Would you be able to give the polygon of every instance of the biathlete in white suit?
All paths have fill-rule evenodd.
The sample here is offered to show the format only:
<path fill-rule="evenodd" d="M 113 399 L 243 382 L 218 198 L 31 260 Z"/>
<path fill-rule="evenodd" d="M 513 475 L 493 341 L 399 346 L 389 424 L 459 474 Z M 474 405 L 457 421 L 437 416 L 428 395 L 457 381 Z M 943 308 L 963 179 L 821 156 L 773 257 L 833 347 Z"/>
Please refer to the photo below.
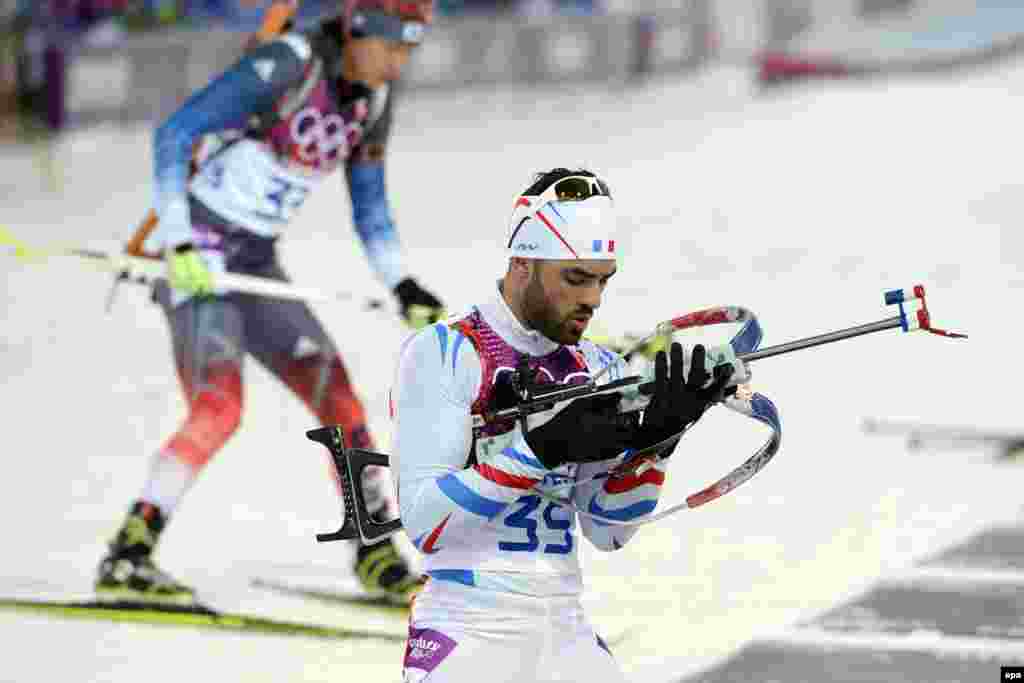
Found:
<path fill-rule="evenodd" d="M 414 603 L 404 664 L 404 681 L 440 683 L 579 681 L 589 683 L 611 683 L 625 680 L 610 651 L 590 625 L 579 602 L 583 585 L 577 553 L 581 534 L 603 552 L 626 546 L 636 528 L 608 525 L 537 495 L 556 486 L 563 500 L 567 483 L 578 482 L 570 494 L 573 505 L 605 519 L 632 520 L 655 509 L 669 460 L 659 460 L 640 473 L 586 482 L 615 465 L 623 452 L 654 446 L 696 421 L 711 404 L 721 399 L 733 368 L 721 365 L 709 386 L 702 346 L 694 347 L 693 370 L 684 379 L 682 348 L 677 344 L 655 356 L 655 392 L 642 417 L 620 414 L 617 393 L 579 399 L 529 422 L 526 433 L 516 421 L 490 425 L 474 439 L 473 416 L 514 404 L 513 373 L 531 383 L 577 384 L 611 364 L 600 381 L 622 379 L 626 365 L 618 355 L 581 338 L 618 266 L 613 204 L 607 185 L 591 172 L 557 169 L 541 175 L 517 200 L 507 236 L 508 270 L 491 295 L 465 315 L 420 330 L 403 344 L 391 397 L 395 434 L 392 462 L 402 523 L 422 555 L 428 582 Z"/>

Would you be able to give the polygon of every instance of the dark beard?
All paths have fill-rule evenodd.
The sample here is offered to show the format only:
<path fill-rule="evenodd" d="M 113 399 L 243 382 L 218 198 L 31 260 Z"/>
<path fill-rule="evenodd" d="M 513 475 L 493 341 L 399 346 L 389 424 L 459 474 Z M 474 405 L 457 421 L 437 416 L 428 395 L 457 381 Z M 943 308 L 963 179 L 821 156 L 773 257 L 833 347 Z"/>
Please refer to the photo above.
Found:
<path fill-rule="evenodd" d="M 547 298 L 537 272 L 535 271 L 525 289 L 523 301 L 523 313 L 529 327 L 539 332 L 549 339 L 560 344 L 574 345 L 579 342 L 579 338 L 571 333 L 565 324 L 566 320 L 560 320 L 552 317 L 550 308 L 547 304 Z"/>

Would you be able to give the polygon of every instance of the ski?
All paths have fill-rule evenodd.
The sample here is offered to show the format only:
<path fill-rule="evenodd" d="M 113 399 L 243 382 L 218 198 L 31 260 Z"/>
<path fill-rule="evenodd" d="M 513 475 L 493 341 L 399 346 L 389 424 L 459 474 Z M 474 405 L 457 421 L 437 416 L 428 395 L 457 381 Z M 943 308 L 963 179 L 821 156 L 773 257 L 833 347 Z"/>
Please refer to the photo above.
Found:
<path fill-rule="evenodd" d="M 205 629 L 254 634 L 313 638 L 333 640 L 364 640 L 405 641 L 405 636 L 380 632 L 341 628 L 314 624 L 282 621 L 250 615 L 218 611 L 200 603 L 189 605 L 158 604 L 133 601 L 108 602 L 89 599 L 63 601 L 14 598 L 0 598 L 0 611 L 10 611 L 56 618 L 76 619 Z"/>

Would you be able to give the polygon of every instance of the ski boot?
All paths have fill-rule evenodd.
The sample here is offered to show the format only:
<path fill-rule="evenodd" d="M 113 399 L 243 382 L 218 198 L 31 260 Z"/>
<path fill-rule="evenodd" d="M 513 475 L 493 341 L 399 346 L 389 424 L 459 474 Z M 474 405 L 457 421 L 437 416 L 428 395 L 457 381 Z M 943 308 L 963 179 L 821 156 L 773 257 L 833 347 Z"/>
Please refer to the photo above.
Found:
<path fill-rule="evenodd" d="M 370 594 L 396 604 L 408 605 L 424 584 L 423 578 L 411 572 L 407 562 L 401 555 L 390 538 L 371 545 L 359 545 L 356 552 L 355 571 L 362 587 Z"/>
<path fill-rule="evenodd" d="M 100 563 L 94 589 L 99 600 L 117 602 L 142 602 L 181 605 L 191 605 L 195 602 L 194 590 L 182 584 L 155 565 L 151 556 L 159 536 L 166 522 L 164 516 L 156 506 L 140 501 L 135 503 L 121 528 L 109 546 L 109 552 Z"/>

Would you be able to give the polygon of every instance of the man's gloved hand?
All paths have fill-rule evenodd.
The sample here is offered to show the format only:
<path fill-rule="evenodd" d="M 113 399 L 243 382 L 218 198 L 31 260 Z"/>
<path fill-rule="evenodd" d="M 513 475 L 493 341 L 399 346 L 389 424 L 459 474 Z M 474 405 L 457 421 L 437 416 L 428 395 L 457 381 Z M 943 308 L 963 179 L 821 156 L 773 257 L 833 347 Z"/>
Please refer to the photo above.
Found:
<path fill-rule="evenodd" d="M 629 448 L 635 437 L 636 427 L 635 416 L 619 414 L 619 404 L 621 397 L 617 394 L 604 394 L 575 400 L 542 426 L 531 429 L 524 436 L 527 443 L 545 467 L 553 469 L 567 462 L 585 462 L 607 460 L 616 457 Z"/>
<path fill-rule="evenodd" d="M 440 300 L 420 286 L 415 279 L 409 277 L 404 279 L 392 290 L 400 305 L 402 317 L 411 328 L 418 329 L 427 325 L 437 322 L 446 316 L 444 307 Z"/>
<path fill-rule="evenodd" d="M 663 350 L 655 354 L 655 376 L 652 400 L 645 410 L 631 447 L 637 450 L 653 447 L 677 435 L 700 418 L 710 405 L 722 400 L 728 382 L 734 371 L 732 364 L 723 363 L 713 368 L 714 382 L 704 387 L 711 378 L 705 367 L 706 351 L 703 345 L 696 345 L 692 352 L 690 370 L 684 383 L 683 374 L 683 348 L 678 342 L 670 346 L 671 363 Z M 659 454 L 668 458 L 675 446 L 674 442 L 663 452 Z"/>
<path fill-rule="evenodd" d="M 165 256 L 167 263 L 168 282 L 174 288 L 193 296 L 204 296 L 213 293 L 214 281 L 213 275 L 200 254 L 191 243 L 184 243 L 172 249 L 165 249 Z"/>

